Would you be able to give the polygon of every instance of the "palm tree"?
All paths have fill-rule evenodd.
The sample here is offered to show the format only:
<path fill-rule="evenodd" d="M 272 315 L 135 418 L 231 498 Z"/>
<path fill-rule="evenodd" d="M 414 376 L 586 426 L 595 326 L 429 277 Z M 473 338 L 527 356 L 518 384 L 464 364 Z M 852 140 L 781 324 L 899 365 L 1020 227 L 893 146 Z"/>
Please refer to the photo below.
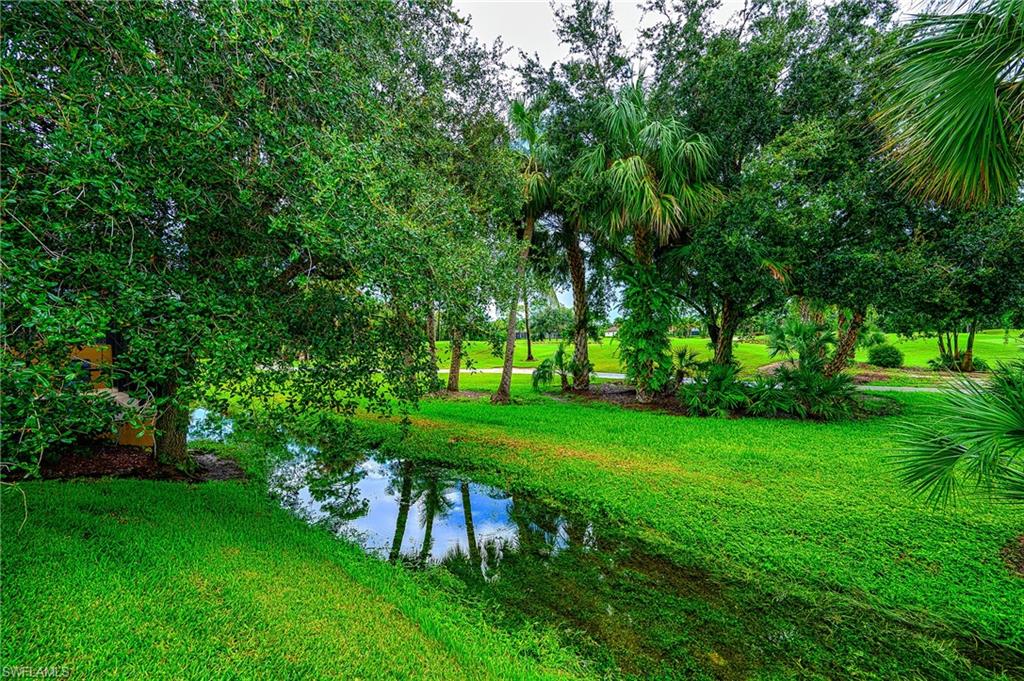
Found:
<path fill-rule="evenodd" d="M 546 105 L 543 100 L 537 99 L 529 105 L 520 100 L 512 101 L 510 119 L 517 138 L 513 147 L 520 157 L 520 165 L 523 182 L 523 229 L 513 297 L 509 307 L 506 343 L 502 376 L 498 390 L 492 398 L 493 403 L 507 403 L 510 398 L 510 388 L 514 356 L 517 311 L 520 288 L 524 283 L 536 220 L 549 208 L 553 195 L 553 184 L 547 169 L 552 150 L 546 139 L 542 121 L 542 115 Z"/>
<path fill-rule="evenodd" d="M 953 14 L 926 14 L 917 18 L 908 28 L 910 39 L 893 53 L 893 74 L 886 84 L 886 99 L 876 118 L 889 137 L 886 147 L 894 161 L 896 180 L 912 193 L 946 204 L 969 207 L 1009 198 L 1018 193 L 1024 161 L 1024 0 L 973 0 L 964 12 Z"/>
<path fill-rule="evenodd" d="M 667 352 L 667 326 L 662 330 L 646 319 L 654 316 L 654 261 L 655 247 L 682 236 L 687 224 L 706 215 L 719 196 L 719 191 L 707 182 L 714 150 L 705 138 L 691 131 L 676 119 L 660 119 L 653 114 L 643 81 L 639 80 L 623 89 L 601 111 L 599 124 L 600 140 L 580 160 L 578 169 L 583 178 L 598 188 L 597 226 L 609 239 L 624 234 L 631 238 L 633 254 L 624 305 L 645 308 L 627 310 L 627 320 L 634 329 L 621 331 L 620 350 L 625 360 L 627 372 L 636 385 L 638 399 L 648 399 L 650 390 L 659 388 L 653 349 L 664 346 Z"/>
<path fill-rule="evenodd" d="M 966 378 L 947 393 L 943 402 L 929 418 L 902 425 L 901 451 L 895 459 L 904 482 L 912 486 L 916 493 L 926 493 L 930 502 L 943 505 L 955 499 L 965 482 L 997 499 L 1024 504 L 1024 360 L 1010 365 L 1000 365 L 986 385 Z"/>

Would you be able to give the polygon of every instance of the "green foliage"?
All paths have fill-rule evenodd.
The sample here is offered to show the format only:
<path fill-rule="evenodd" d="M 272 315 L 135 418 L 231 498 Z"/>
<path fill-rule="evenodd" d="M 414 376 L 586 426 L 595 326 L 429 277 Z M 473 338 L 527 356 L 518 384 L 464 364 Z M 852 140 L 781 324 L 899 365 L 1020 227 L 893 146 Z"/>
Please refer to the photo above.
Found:
<path fill-rule="evenodd" d="M 903 481 L 918 494 L 926 494 L 929 501 L 940 506 L 955 501 L 966 489 L 997 499 L 1024 504 L 1024 362 L 998 365 L 987 384 L 965 379 L 945 393 L 943 401 L 923 418 L 901 424 L 901 451 L 894 459 Z"/>
<path fill-rule="evenodd" d="M 423 314 L 438 292 L 455 287 L 494 260 L 478 256 L 501 250 L 503 228 L 516 215 L 519 184 L 497 108 L 502 99 L 493 55 L 469 39 L 459 18 L 446 9 L 370 2 L 303 6 L 257 3 L 249 5 L 92 3 L 72 10 L 58 3 L 15 3 L 5 13 L 2 69 L 4 85 L 2 202 L 5 299 L 3 326 L 4 460 L 28 466 L 50 442 L 110 430 L 117 415 L 93 407 L 86 387 L 69 387 L 71 348 L 108 341 L 116 346 L 113 377 L 129 394 L 162 415 L 188 403 L 207 386 L 232 383 L 255 399 L 285 392 L 299 405 L 316 405 L 352 413 L 359 404 L 378 411 L 409 407 L 436 380 L 425 348 Z"/>
<path fill-rule="evenodd" d="M 620 324 L 617 336 L 619 358 L 624 366 L 627 377 L 637 388 L 638 394 L 651 395 L 659 392 L 668 386 L 672 370 L 671 344 L 667 335 L 675 317 L 675 303 L 652 268 L 648 267 L 631 267 L 622 276 L 625 283 L 622 306 L 626 314 Z"/>
<path fill-rule="evenodd" d="M 908 39 L 892 55 L 892 73 L 885 85 L 885 103 L 876 118 L 890 135 L 886 147 L 895 160 L 896 178 L 907 189 L 926 198 L 951 205 L 976 206 L 1017 196 L 1024 162 L 1024 90 L 1019 86 L 1024 73 L 1024 3 L 1019 0 L 975 0 L 957 5 L 952 13 L 931 13 L 918 16 L 907 28 Z"/>
<path fill-rule="evenodd" d="M 678 399 L 691 413 L 702 416 L 710 416 L 727 417 L 746 406 L 748 402 L 745 386 L 739 378 L 739 370 L 737 366 L 730 364 L 705 363 L 699 367 L 691 381 L 680 385 L 677 394 Z"/>
<path fill-rule="evenodd" d="M 886 343 L 881 344 L 872 345 L 868 351 L 869 363 L 884 368 L 899 368 L 903 366 L 904 360 L 904 353 L 894 346 Z"/>

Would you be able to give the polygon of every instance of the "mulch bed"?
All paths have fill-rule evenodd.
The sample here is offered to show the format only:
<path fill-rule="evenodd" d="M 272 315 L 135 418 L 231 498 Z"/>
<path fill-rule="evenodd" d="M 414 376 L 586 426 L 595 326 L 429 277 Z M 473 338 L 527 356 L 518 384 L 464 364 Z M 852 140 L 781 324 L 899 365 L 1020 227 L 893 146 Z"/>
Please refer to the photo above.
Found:
<path fill-rule="evenodd" d="M 190 474 L 173 467 L 156 461 L 151 451 L 145 448 L 120 445 L 100 444 L 87 454 L 73 454 L 62 456 L 53 462 L 44 463 L 40 472 L 44 479 L 100 478 L 106 477 L 199 482 L 214 480 L 228 480 L 245 478 L 244 472 L 235 462 L 206 452 L 193 452 L 196 467 Z"/>
<path fill-rule="evenodd" d="M 1024 535 L 1020 535 L 1009 542 L 1002 550 L 1002 556 L 1010 570 L 1020 577 L 1024 577 Z"/>
<path fill-rule="evenodd" d="M 584 400 L 605 402 L 630 409 L 687 415 L 687 411 L 672 397 L 658 397 L 644 403 L 638 402 L 635 389 L 622 383 L 601 383 L 591 385 L 588 392 L 582 393 L 569 393 Z"/>

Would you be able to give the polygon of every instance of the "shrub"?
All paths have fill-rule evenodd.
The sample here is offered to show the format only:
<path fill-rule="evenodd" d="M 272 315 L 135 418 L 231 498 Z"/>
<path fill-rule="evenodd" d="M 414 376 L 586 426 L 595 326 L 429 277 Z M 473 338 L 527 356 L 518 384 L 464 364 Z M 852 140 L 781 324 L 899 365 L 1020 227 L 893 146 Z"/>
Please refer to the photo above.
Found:
<path fill-rule="evenodd" d="M 834 420 L 851 417 L 857 404 L 855 389 L 850 376 L 842 373 L 829 377 L 806 367 L 791 368 L 781 367 L 776 375 L 782 390 L 788 393 L 793 403 L 791 415 L 801 418 L 810 418 L 822 420 Z"/>
<path fill-rule="evenodd" d="M 951 355 L 944 355 L 940 357 L 928 360 L 928 364 L 931 369 L 936 371 L 945 370 L 956 372 L 962 371 L 962 358 Z M 972 370 L 979 372 L 987 372 L 991 370 L 989 363 L 981 357 L 972 357 Z"/>
<path fill-rule="evenodd" d="M 884 368 L 899 368 L 903 366 L 904 360 L 904 355 L 902 351 L 890 344 L 873 345 L 869 350 L 869 363 L 876 366 Z"/>
<path fill-rule="evenodd" d="M 724 417 L 729 415 L 734 411 L 745 407 L 748 403 L 745 386 L 738 378 L 739 367 L 730 364 L 724 365 L 706 363 L 697 368 L 693 382 L 681 385 L 677 394 L 679 400 L 692 413 L 705 416 L 712 415 Z"/>
<path fill-rule="evenodd" d="M 748 411 L 751 415 L 769 417 L 784 415 L 794 415 L 796 411 L 796 404 L 791 391 L 785 390 L 776 377 L 771 375 L 758 375 L 747 387 L 748 398 L 749 402 Z"/>

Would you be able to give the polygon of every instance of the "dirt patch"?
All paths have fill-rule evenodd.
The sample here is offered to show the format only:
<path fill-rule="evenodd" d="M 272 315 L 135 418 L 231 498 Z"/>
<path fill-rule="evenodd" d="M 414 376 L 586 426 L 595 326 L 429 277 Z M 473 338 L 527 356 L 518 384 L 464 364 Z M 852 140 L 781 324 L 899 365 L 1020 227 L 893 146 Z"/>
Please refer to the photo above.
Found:
<path fill-rule="evenodd" d="M 196 467 L 190 474 L 169 465 L 157 462 L 151 451 L 145 448 L 120 445 L 99 445 L 89 453 L 65 455 L 52 462 L 44 463 L 40 471 L 42 478 L 48 479 L 98 478 L 105 477 L 199 482 L 212 480 L 244 479 L 244 472 L 235 462 L 207 452 L 197 452 L 193 454 Z"/>
<path fill-rule="evenodd" d="M 668 413 L 680 415 L 688 415 L 686 409 L 673 397 L 653 397 L 651 401 L 642 403 L 637 400 L 636 390 L 632 387 L 621 383 L 603 383 L 590 386 L 589 392 L 573 393 L 585 401 L 600 401 L 630 409 Z"/>
<path fill-rule="evenodd" d="M 1020 535 L 1009 542 L 1002 550 L 1002 556 L 1007 565 L 1013 573 L 1019 577 L 1024 578 L 1024 535 Z"/>

